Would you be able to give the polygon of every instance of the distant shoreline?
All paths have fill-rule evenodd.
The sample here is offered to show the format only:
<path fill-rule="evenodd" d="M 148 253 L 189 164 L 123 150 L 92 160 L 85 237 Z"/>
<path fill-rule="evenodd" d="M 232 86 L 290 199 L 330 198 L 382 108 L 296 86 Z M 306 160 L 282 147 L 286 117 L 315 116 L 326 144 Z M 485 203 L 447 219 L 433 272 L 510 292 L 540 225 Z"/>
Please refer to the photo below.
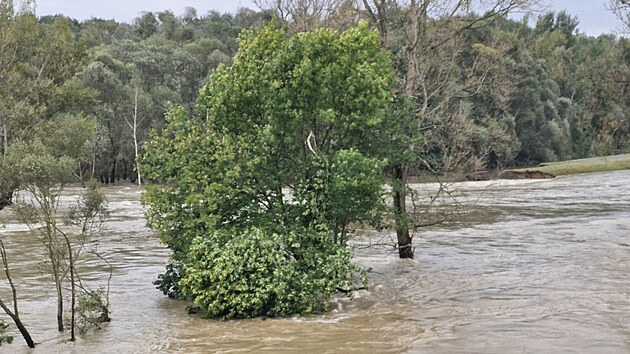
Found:
<path fill-rule="evenodd" d="M 535 166 L 500 171 L 492 170 L 466 174 L 462 173 L 452 173 L 441 176 L 425 175 L 412 176 L 410 179 L 411 183 L 458 182 L 480 180 L 506 179 L 499 176 L 509 176 L 513 173 L 520 175 L 523 178 L 546 178 L 550 177 L 543 177 L 537 173 L 559 176 L 586 173 L 606 172 L 620 170 L 630 169 L 630 154 L 619 154 L 606 156 L 545 163 Z M 507 179 L 520 179 L 513 176 Z"/>
<path fill-rule="evenodd" d="M 554 162 L 543 163 L 537 166 L 511 170 L 519 172 L 527 170 L 548 173 L 557 176 L 585 173 L 604 172 L 628 169 L 630 169 L 630 154 L 622 154 L 618 155 L 611 155 L 607 156 Z"/>

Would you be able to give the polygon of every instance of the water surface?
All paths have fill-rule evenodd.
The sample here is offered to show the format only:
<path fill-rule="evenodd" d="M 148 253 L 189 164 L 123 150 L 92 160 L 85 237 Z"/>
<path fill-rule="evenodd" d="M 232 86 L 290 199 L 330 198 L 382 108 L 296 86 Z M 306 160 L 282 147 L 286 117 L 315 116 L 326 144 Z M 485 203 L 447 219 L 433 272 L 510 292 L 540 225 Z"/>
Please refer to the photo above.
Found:
<path fill-rule="evenodd" d="M 260 319 L 222 322 L 187 315 L 184 310 L 186 304 L 165 298 L 151 284 L 167 261 L 169 253 L 146 227 L 139 201 L 141 190 L 132 186 L 106 187 L 112 213 L 99 249 L 114 265 L 111 294 L 112 322 L 73 343 L 63 341 L 55 330 L 55 297 L 48 277 L 37 270 L 42 247 L 28 233 L 27 228 L 8 218 L 6 227 L 0 234 L 6 245 L 21 298 L 21 315 L 36 342 L 43 342 L 33 350 L 26 348 L 20 336 L 12 345 L 0 347 L 0 353 L 144 353 L 269 352 L 336 353 L 341 352 L 374 353 L 434 353 L 577 352 L 629 353 L 630 346 L 630 170 L 609 173 L 578 175 L 542 181 L 467 182 L 450 186 L 458 205 L 458 221 L 423 228 L 415 235 L 416 260 L 400 260 L 388 246 L 363 247 L 369 244 L 387 244 L 392 235 L 365 234 L 356 238 L 357 262 L 372 269 L 369 291 L 359 291 L 353 300 L 340 297 L 333 302 L 334 310 L 324 315 L 264 320 Z M 88 279 L 98 281 L 102 265 L 95 262 L 83 265 Z M 436 185 L 415 185 L 421 196 L 434 195 Z M 81 189 L 71 189 L 63 201 L 72 201 Z M 6 295 L 6 286 L 1 283 L 1 293 Z"/>

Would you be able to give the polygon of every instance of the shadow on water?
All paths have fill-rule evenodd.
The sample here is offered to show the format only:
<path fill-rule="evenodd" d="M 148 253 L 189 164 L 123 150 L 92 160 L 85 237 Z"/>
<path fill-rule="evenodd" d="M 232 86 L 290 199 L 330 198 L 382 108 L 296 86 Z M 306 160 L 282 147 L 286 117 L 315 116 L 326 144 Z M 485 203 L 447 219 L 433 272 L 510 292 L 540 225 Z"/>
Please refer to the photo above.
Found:
<path fill-rule="evenodd" d="M 354 352 L 488 353 L 519 352 L 585 352 L 630 353 L 630 281 L 630 195 L 630 170 L 611 173 L 573 176 L 546 181 L 506 181 L 462 183 L 451 185 L 464 212 L 458 222 L 425 228 L 415 237 L 416 260 L 399 260 L 389 247 L 358 248 L 356 260 L 360 265 L 372 268 L 369 291 L 359 291 L 354 299 L 336 298 L 331 312 L 322 315 L 267 320 L 215 321 L 185 314 L 185 303 L 164 298 L 151 284 L 166 262 L 169 254 L 145 226 L 139 201 L 140 189 L 128 186 L 106 188 L 112 213 L 101 248 L 114 265 L 112 285 L 112 323 L 72 343 L 62 342 L 54 330 L 54 298 L 49 279 L 38 271 L 36 256 L 40 246 L 26 231 L 24 226 L 8 220 L 6 229 L 0 230 L 9 252 L 21 298 L 22 315 L 37 342 L 55 337 L 30 351 L 17 338 L 13 345 L 0 347 L 0 352 L 33 353 L 123 353 L 288 352 L 323 353 Z M 376 242 L 379 235 L 365 234 L 356 240 L 357 245 Z M 96 281 L 101 265 L 83 264 Z M 70 190 L 66 200 L 71 200 L 79 190 Z M 434 186 L 415 186 L 427 190 Z"/>

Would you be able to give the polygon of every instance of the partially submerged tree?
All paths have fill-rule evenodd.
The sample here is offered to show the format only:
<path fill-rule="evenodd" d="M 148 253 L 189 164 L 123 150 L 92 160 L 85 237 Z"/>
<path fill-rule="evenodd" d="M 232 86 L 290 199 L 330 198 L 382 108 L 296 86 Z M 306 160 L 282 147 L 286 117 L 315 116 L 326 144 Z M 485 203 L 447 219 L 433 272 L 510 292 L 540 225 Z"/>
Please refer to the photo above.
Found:
<path fill-rule="evenodd" d="M 268 1 L 263 0 L 255 2 L 262 8 L 274 10 L 278 16 L 287 22 L 286 26 L 293 31 L 303 31 L 329 25 L 345 26 L 330 19 L 341 13 L 351 21 L 366 17 L 379 32 L 382 47 L 391 51 L 399 85 L 393 90 L 400 106 L 395 114 L 405 114 L 395 135 L 399 149 L 390 155 L 390 173 L 393 180 L 393 204 L 396 211 L 396 228 L 399 256 L 403 258 L 413 258 L 412 238 L 409 231 L 408 194 L 408 176 L 412 167 L 442 173 L 445 167 L 475 166 L 494 148 L 476 147 L 473 140 L 479 137 L 489 142 L 493 138 L 509 139 L 510 127 L 484 122 L 475 122 L 472 118 L 475 114 L 462 99 L 473 96 L 480 86 L 485 85 L 486 75 L 474 75 L 475 65 L 470 73 L 464 73 L 460 57 L 469 50 L 463 38 L 466 34 L 480 29 L 516 10 L 522 10 L 538 2 L 538 0 L 503 0 L 483 1 L 461 0 L 452 1 L 414 0 L 387 1 L 383 0 L 342 1 L 328 0 L 290 0 Z M 423 132 L 439 127 L 441 132 L 436 133 L 431 131 L 427 139 L 422 139 Z M 455 146 L 451 146 L 454 137 L 460 139 Z M 432 159 L 434 155 L 439 155 L 440 159 Z M 475 10 L 483 15 L 474 15 Z M 449 132 L 454 127 L 457 133 Z M 444 161 L 451 166 L 443 166 Z"/>
<path fill-rule="evenodd" d="M 241 47 L 232 67 L 221 67 L 211 75 L 199 98 L 196 113 L 189 116 L 183 108 L 170 109 L 165 129 L 146 145 L 143 168 L 147 179 L 161 183 L 148 188 L 145 201 L 150 207 L 147 218 L 173 252 L 174 263 L 157 284 L 165 293 L 189 296 L 202 307 L 208 316 L 228 318 L 264 315 L 273 316 L 318 311 L 325 308 L 327 300 L 337 287 L 352 288 L 362 273 L 351 264 L 351 251 L 345 246 L 351 225 L 374 222 L 383 205 L 384 159 L 380 148 L 389 142 L 385 115 L 390 103 L 391 71 L 387 53 L 379 51 L 379 36 L 364 23 L 343 33 L 327 30 L 302 33 L 288 39 L 283 31 L 268 26 L 258 32 L 249 31 L 241 35 Z"/>
<path fill-rule="evenodd" d="M 413 0 L 406 1 L 362 0 L 363 10 L 372 23 L 380 32 L 382 46 L 395 52 L 396 56 L 399 91 L 414 107 L 403 129 L 399 134 L 420 135 L 427 125 L 431 125 L 431 118 L 435 115 L 441 115 L 452 100 L 470 89 L 464 85 L 453 91 L 451 63 L 449 57 L 436 60 L 435 54 L 439 52 L 445 44 L 455 42 L 464 32 L 485 26 L 493 20 L 506 15 L 512 11 L 525 8 L 537 0 L 506 0 L 484 1 L 459 0 L 455 1 Z M 407 207 L 407 187 L 410 163 L 401 162 L 393 167 L 394 203 L 398 215 L 396 229 L 400 258 L 413 258 L 412 238 L 409 229 Z M 482 16 L 465 17 L 473 10 L 486 12 Z M 415 142 L 405 148 L 420 153 L 420 148 Z"/>
<path fill-rule="evenodd" d="M 71 269 L 65 269 L 65 258 L 71 256 L 65 243 L 64 235 L 59 232 L 56 213 L 61 193 L 72 180 L 74 161 L 67 156 L 55 157 L 47 149 L 41 141 L 36 140 L 31 143 L 13 143 L 8 158 L 11 170 L 15 173 L 21 186 L 21 195 L 16 203 L 15 211 L 19 219 L 31 227 L 33 231 L 39 234 L 40 239 L 46 250 L 49 271 L 53 278 L 57 299 L 57 326 L 59 331 L 64 331 L 63 317 L 64 309 L 63 283 L 65 274 L 69 271 L 74 278 L 73 263 L 70 259 Z"/>
<path fill-rule="evenodd" d="M 81 140 L 81 134 L 73 135 L 74 143 L 63 145 L 63 139 L 67 138 L 69 132 L 62 129 L 56 131 L 55 139 L 49 140 L 50 136 L 45 128 L 41 132 L 46 139 L 35 138 L 29 142 L 17 142 L 12 144 L 7 159 L 7 166 L 20 186 L 14 211 L 21 221 L 28 225 L 33 234 L 37 235 L 44 247 L 46 256 L 46 267 L 53 278 L 57 300 L 57 327 L 60 332 L 64 330 L 64 285 L 68 280 L 70 288 L 70 320 L 71 340 L 75 339 L 75 319 L 77 298 L 80 289 L 85 289 L 76 270 L 76 264 L 81 253 L 93 239 L 106 213 L 105 206 L 106 201 L 95 185 L 91 186 L 66 218 L 68 223 L 79 227 L 81 231 L 75 232 L 63 228 L 59 220 L 58 210 L 61 196 L 69 183 L 78 181 L 74 174 L 77 159 L 82 153 L 83 149 L 88 143 L 91 134 L 89 132 L 90 125 L 86 124 L 82 127 L 88 131 Z M 70 126 L 61 124 L 52 126 L 70 128 Z M 75 124 L 81 120 L 75 120 Z"/>
<path fill-rule="evenodd" d="M 108 202 L 106 197 L 100 190 L 96 181 L 92 180 L 74 205 L 72 205 L 64 219 L 66 225 L 77 227 L 78 229 L 66 231 L 66 240 L 70 240 L 67 234 L 71 234 L 75 237 L 72 245 L 68 244 L 68 250 L 75 253 L 71 256 L 75 262 L 79 262 L 84 255 L 91 256 L 106 264 L 108 271 L 106 286 L 100 286 L 95 289 L 82 281 L 80 273 L 76 272 L 76 286 L 80 290 L 76 296 L 75 303 L 72 307 L 70 323 L 78 328 L 80 334 L 84 334 L 91 328 L 99 328 L 103 322 L 110 322 L 109 311 L 110 304 L 109 299 L 110 286 L 113 273 L 113 268 L 111 264 L 98 250 L 100 239 L 100 233 L 109 215 L 107 207 Z M 78 321 L 74 320 L 78 315 Z"/>

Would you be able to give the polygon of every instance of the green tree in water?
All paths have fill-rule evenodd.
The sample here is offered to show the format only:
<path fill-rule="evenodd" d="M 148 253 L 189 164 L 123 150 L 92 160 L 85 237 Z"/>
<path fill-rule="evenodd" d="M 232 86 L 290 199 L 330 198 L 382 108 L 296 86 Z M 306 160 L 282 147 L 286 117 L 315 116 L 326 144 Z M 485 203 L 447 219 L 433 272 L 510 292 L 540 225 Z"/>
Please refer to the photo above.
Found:
<path fill-rule="evenodd" d="M 75 205 L 70 205 L 70 211 L 65 219 L 66 227 L 62 226 L 58 211 L 62 194 L 69 184 L 78 180 L 74 172 L 85 151 L 89 146 L 89 141 L 95 125 L 93 121 L 76 117 L 62 117 L 34 131 L 35 137 L 30 141 L 20 141 L 12 144 L 6 159 L 6 165 L 20 186 L 15 199 L 14 212 L 20 221 L 28 225 L 33 237 L 37 237 L 44 247 L 44 267 L 51 275 L 54 285 L 57 301 L 57 327 L 60 332 L 65 330 L 63 319 L 66 312 L 70 311 L 70 339 L 75 341 L 76 315 L 76 301 L 78 296 L 85 293 L 96 293 L 86 287 L 86 283 L 81 281 L 75 265 L 85 254 L 92 256 L 109 265 L 111 276 L 111 265 L 94 249 L 98 243 L 98 233 L 106 217 L 106 200 L 95 184 L 91 184 Z M 69 285 L 70 308 L 66 310 L 64 301 L 66 285 Z M 103 303 L 107 305 L 100 310 L 107 312 L 108 300 L 104 299 Z M 71 118 L 75 125 L 67 124 Z M 6 260 L 4 253 L 2 258 Z"/>
<path fill-rule="evenodd" d="M 158 280 L 159 287 L 170 295 L 191 298 L 211 317 L 232 318 L 287 315 L 325 310 L 328 298 L 339 287 L 350 290 L 365 279 L 365 274 L 351 263 L 352 253 L 346 245 L 351 225 L 376 222 L 383 207 L 384 166 L 383 147 L 388 142 L 385 115 L 390 104 L 391 66 L 387 53 L 380 51 L 378 34 L 361 25 L 342 33 L 331 30 L 320 30 L 298 34 L 288 40 L 283 31 L 268 26 L 257 32 L 248 31 L 241 35 L 239 51 L 231 67 L 222 66 L 209 77 L 208 84 L 202 89 L 195 112 L 191 116 L 182 108 L 174 107 L 168 112 L 166 128 L 145 145 L 144 168 L 147 179 L 159 183 L 148 188 L 144 201 L 150 207 L 147 216 L 150 224 L 174 253 L 170 271 Z"/>

